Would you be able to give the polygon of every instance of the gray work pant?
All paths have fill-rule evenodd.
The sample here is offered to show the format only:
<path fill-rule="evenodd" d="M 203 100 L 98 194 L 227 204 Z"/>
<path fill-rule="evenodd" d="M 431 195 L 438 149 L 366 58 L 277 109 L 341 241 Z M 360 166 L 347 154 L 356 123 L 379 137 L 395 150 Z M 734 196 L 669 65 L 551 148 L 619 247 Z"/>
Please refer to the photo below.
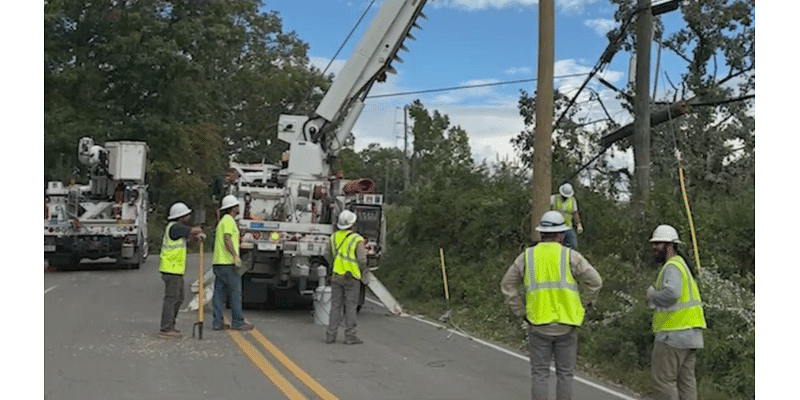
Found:
<path fill-rule="evenodd" d="M 651 363 L 651 374 L 656 400 L 697 400 L 696 380 L 695 375 L 696 349 L 684 349 L 672 347 L 662 342 L 656 341 L 653 348 Z"/>
<path fill-rule="evenodd" d="M 178 312 L 184 298 L 184 281 L 182 275 L 175 275 L 162 273 L 162 279 L 165 284 L 165 289 L 162 308 L 162 312 L 160 328 L 161 332 L 168 332 L 175 329 L 175 323 Z"/>
<path fill-rule="evenodd" d="M 551 361 L 555 360 L 557 382 L 556 389 L 556 400 L 572 400 L 572 384 L 577 353 L 577 329 L 573 328 L 569 333 L 559 336 L 549 336 L 536 332 L 530 324 L 528 324 L 528 347 L 530 358 L 532 378 L 531 400 L 548 400 L 548 383 Z"/>
<path fill-rule="evenodd" d="M 356 336 L 357 314 L 357 308 L 360 292 L 360 281 L 353 278 L 347 278 L 334 275 L 331 279 L 331 291 L 332 299 L 329 324 L 326 333 L 329 338 L 335 338 L 338 332 L 338 328 L 344 315 L 345 334 L 345 338 L 352 338 Z"/>

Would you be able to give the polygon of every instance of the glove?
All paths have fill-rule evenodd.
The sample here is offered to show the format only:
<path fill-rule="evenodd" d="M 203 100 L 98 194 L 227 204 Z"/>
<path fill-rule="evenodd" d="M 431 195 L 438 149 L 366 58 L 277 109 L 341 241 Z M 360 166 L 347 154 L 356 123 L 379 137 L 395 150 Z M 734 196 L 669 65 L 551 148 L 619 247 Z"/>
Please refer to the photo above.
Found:
<path fill-rule="evenodd" d="M 207 236 L 206 234 L 201 232 L 197 236 L 198 240 L 205 240 Z"/>
<path fill-rule="evenodd" d="M 237 255 L 234 260 L 234 263 L 236 267 L 240 267 L 241 265 L 241 258 Z"/>
<path fill-rule="evenodd" d="M 578 234 L 582 234 L 583 233 L 583 229 L 582 224 L 578 224 L 577 227 L 577 232 Z"/>

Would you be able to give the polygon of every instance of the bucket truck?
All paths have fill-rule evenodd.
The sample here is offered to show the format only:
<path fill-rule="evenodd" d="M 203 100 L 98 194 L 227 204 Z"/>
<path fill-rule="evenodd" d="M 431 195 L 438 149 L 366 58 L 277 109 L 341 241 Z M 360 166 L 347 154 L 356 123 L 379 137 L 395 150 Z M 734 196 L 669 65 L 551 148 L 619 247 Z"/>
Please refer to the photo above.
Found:
<path fill-rule="evenodd" d="M 231 164 L 239 173 L 238 182 L 229 190 L 239 199 L 242 218 L 238 221 L 241 237 L 243 303 L 272 303 L 278 294 L 288 294 L 312 300 L 316 289 L 323 287 L 330 268 L 324 256 L 330 252 L 329 237 L 334 232 L 338 214 L 345 209 L 353 211 L 358 217 L 354 230 L 362 235 L 369 245 L 369 263 L 373 270 L 384 250 L 385 230 L 382 195 L 374 193 L 374 185 L 370 179 L 347 180 L 332 175 L 331 166 L 363 109 L 366 96 L 375 83 L 385 81 L 387 73 L 394 73 L 391 62 L 403 62 L 396 56 L 399 50 L 407 50 L 402 43 L 410 36 L 410 29 L 419 27 L 415 21 L 421 17 L 426 0 L 385 0 L 381 7 L 315 111 L 310 115 L 281 115 L 278 122 L 278 139 L 290 145 L 285 157 L 280 164 Z M 361 280 L 395 315 L 401 312 L 400 306 L 372 273 L 366 272 Z M 364 286 L 359 308 L 364 302 Z"/>
<path fill-rule="evenodd" d="M 59 181 L 48 181 L 45 191 L 44 236 L 44 255 L 50 265 L 55 267 L 76 266 L 82 258 L 96 259 L 107 257 L 114 258 L 119 265 L 137 269 L 142 265 L 148 255 L 147 227 L 148 199 L 145 175 L 147 144 L 143 142 L 122 141 L 108 142 L 103 146 L 95 145 L 93 139 L 84 136 L 78 142 L 78 160 L 90 168 L 90 183 L 80 184 L 73 181 L 66 185 Z"/>

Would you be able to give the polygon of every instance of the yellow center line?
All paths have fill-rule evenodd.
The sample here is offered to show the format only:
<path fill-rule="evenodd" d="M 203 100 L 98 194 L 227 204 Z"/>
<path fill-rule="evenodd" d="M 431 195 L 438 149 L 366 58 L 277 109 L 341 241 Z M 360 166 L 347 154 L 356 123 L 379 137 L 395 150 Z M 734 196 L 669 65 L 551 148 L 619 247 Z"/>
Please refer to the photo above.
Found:
<path fill-rule="evenodd" d="M 250 331 L 255 340 L 260 344 L 288 370 L 319 397 L 323 400 L 338 400 L 338 398 L 331 393 L 300 368 L 293 362 L 282 352 L 268 340 L 258 331 L 254 329 L 255 330 Z"/>
<path fill-rule="evenodd" d="M 237 331 L 228 330 L 228 333 L 237 346 L 242 350 L 247 357 L 256 367 L 260 369 L 267 378 L 272 381 L 275 386 L 290 400 L 306 400 L 306 397 L 302 394 L 268 362 L 258 350 L 253 346 Z"/>

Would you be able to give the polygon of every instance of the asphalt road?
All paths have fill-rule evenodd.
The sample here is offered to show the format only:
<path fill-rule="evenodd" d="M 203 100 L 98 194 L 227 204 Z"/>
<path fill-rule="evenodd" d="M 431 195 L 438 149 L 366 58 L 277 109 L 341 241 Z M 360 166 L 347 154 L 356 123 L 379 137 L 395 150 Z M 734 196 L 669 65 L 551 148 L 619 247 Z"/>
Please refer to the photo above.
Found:
<path fill-rule="evenodd" d="M 359 314 L 358 333 L 365 343 L 357 346 L 344 345 L 342 331 L 336 344 L 324 344 L 324 326 L 315 324 L 311 308 L 245 310 L 246 318 L 257 327 L 251 332 L 212 331 L 210 304 L 205 307 L 202 341 L 197 336 L 197 312 L 179 312 L 178 325 L 184 336 L 176 341 L 157 338 L 164 285 L 157 271 L 158 256 L 151 256 L 140 270 L 117 270 L 111 263 L 86 262 L 75 271 L 45 271 L 44 279 L 44 399 L 366 399 L 525 399 L 530 397 L 530 371 L 526 355 L 449 330 L 419 316 L 389 316 L 379 303 L 369 299 Z M 636 398 L 578 376 L 574 385 L 575 399 L 628 400 Z M 191 300 L 189 286 L 197 277 L 197 255 L 190 255 L 187 264 L 185 307 Z M 551 398 L 555 398 L 555 377 L 551 375 Z M 208 253 L 204 259 L 207 266 L 211 258 Z"/>

